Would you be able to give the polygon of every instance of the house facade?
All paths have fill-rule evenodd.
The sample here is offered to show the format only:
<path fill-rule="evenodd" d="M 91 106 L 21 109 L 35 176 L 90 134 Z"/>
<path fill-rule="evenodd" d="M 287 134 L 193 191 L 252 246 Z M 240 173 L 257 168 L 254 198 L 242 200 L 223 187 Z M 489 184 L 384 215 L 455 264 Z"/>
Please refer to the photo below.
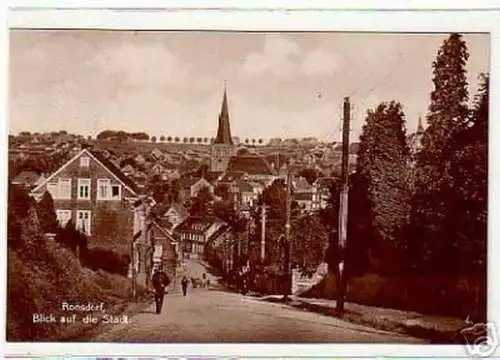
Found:
<path fill-rule="evenodd" d="M 163 216 L 171 225 L 172 223 L 172 228 L 176 227 L 189 217 L 189 212 L 182 204 L 174 203 L 168 208 L 168 209 Z"/>
<path fill-rule="evenodd" d="M 185 203 L 192 199 L 197 197 L 199 192 L 204 188 L 208 188 L 210 193 L 213 194 L 214 192 L 214 187 L 209 181 L 204 178 L 193 178 L 181 180 L 181 188 L 179 192 L 179 198 L 180 202 Z"/>
<path fill-rule="evenodd" d="M 151 243 L 152 254 L 151 258 L 152 264 L 152 271 L 160 267 L 164 270 L 171 279 L 175 278 L 179 259 L 179 243 L 167 229 L 163 228 L 159 223 L 153 222 L 149 228 L 148 237 Z"/>
<path fill-rule="evenodd" d="M 308 212 L 318 210 L 320 209 L 321 202 L 321 198 L 319 193 L 317 187 L 314 186 L 308 183 L 306 179 L 302 177 L 297 177 L 293 182 L 293 197 L 300 207 L 304 212 Z"/>
<path fill-rule="evenodd" d="M 87 149 L 83 149 L 76 155 L 32 190 L 31 195 L 38 201 L 47 190 L 52 196 L 58 222 L 63 227 L 70 221 L 81 231 L 89 237 L 89 246 L 97 245 L 123 253 L 128 253 L 130 244 L 132 240 L 135 214 L 133 203 L 138 196 L 138 191 L 134 183 L 127 178 L 121 171 L 97 152 Z"/>
<path fill-rule="evenodd" d="M 205 247 L 210 237 L 218 231 L 222 227 L 226 225 L 222 220 L 215 218 L 207 218 L 196 216 L 190 216 L 185 220 L 175 229 L 175 233 L 179 239 L 182 247 L 182 256 L 188 258 L 201 258 L 205 251 Z"/>

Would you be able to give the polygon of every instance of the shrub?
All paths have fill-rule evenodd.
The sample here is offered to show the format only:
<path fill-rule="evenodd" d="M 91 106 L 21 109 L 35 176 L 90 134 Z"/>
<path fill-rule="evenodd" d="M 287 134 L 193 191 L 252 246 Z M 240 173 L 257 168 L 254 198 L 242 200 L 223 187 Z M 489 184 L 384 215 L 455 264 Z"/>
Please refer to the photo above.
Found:
<path fill-rule="evenodd" d="M 130 259 L 128 255 L 121 255 L 113 251 L 97 247 L 93 247 L 88 249 L 85 254 L 83 258 L 83 264 L 93 270 L 102 270 L 106 271 L 110 273 L 117 274 L 124 276 L 128 274 Z"/>

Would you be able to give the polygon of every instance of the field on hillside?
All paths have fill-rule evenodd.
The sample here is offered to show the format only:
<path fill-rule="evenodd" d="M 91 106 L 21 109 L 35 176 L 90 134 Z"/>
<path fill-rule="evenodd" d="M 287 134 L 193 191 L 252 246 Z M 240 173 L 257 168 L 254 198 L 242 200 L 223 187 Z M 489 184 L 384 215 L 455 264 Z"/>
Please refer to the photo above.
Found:
<path fill-rule="evenodd" d="M 107 149 L 117 153 L 132 153 L 130 152 L 145 154 L 150 152 L 155 149 L 165 152 L 184 152 L 188 150 L 201 151 L 209 152 L 209 145 L 205 144 L 196 144 L 175 143 L 157 142 L 155 143 L 143 141 L 133 141 L 123 142 L 100 140 L 93 140 L 89 142 L 97 148 Z"/>

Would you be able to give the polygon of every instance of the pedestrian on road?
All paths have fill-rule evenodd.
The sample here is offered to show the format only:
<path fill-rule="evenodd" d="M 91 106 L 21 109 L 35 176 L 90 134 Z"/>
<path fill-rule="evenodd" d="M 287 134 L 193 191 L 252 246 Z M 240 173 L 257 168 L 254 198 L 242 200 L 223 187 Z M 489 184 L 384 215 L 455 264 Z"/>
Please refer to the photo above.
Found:
<path fill-rule="evenodd" d="M 154 292 L 156 308 L 156 313 L 159 314 L 161 313 L 165 292 L 165 288 L 170 284 L 170 280 L 168 276 L 163 271 L 161 267 L 156 269 L 154 275 L 153 273 L 152 281 Z"/>
<path fill-rule="evenodd" d="M 187 294 L 187 290 L 188 284 L 189 282 L 187 277 L 185 276 L 184 276 L 181 281 L 182 291 L 183 292 L 183 296 L 186 296 Z"/>

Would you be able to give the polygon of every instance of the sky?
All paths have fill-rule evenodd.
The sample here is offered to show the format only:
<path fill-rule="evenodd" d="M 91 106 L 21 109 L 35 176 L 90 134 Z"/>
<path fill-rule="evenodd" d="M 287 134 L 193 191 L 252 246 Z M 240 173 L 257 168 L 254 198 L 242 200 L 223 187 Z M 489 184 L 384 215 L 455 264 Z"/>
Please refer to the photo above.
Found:
<path fill-rule="evenodd" d="M 9 134 L 16 134 L 22 131 L 40 132 L 62 130 L 86 136 L 94 136 L 106 129 L 134 132 L 144 131 L 152 136 L 176 136 L 215 137 L 224 88 L 226 83 L 232 134 L 241 138 L 291 138 L 314 137 L 326 141 L 338 141 L 341 137 L 342 101 L 348 95 L 353 106 L 350 138 L 358 139 L 366 111 L 383 101 L 397 100 L 403 104 L 409 134 L 416 130 L 419 115 L 425 118 L 432 89 L 432 63 L 447 34 L 306 33 L 181 32 L 78 30 L 10 30 Z M 464 34 L 470 56 L 467 65 L 470 96 L 476 94 L 478 74 L 489 71 L 489 36 L 485 34 Z"/>

